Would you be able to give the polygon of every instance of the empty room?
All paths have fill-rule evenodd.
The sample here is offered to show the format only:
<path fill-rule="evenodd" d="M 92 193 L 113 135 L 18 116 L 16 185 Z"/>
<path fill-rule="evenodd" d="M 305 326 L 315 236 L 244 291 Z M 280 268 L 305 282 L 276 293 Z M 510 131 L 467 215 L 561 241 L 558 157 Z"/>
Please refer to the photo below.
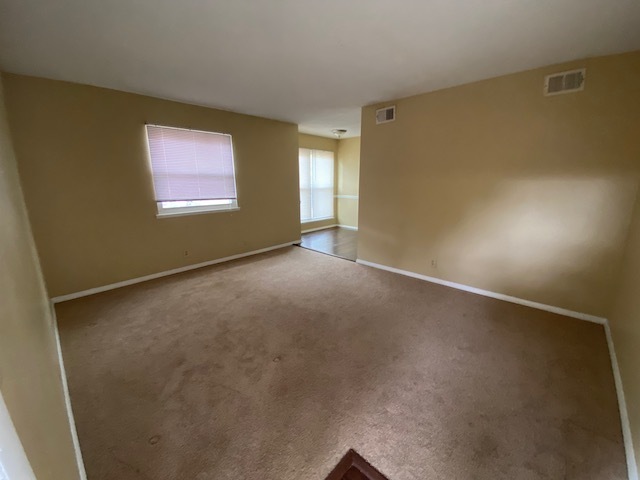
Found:
<path fill-rule="evenodd" d="M 640 3 L 636 0 L 480 1 L 354 0 L 194 1 L 0 0 L 0 480 L 429 480 L 434 479 L 637 480 L 640 455 Z"/>

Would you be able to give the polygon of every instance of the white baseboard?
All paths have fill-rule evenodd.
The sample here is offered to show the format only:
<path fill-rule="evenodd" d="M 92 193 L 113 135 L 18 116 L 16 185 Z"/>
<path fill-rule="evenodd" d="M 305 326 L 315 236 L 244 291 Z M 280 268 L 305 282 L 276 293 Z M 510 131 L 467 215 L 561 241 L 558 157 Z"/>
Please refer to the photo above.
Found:
<path fill-rule="evenodd" d="M 604 326 L 611 362 L 617 396 L 620 415 L 623 437 L 629 480 L 639 480 L 637 467 L 633 445 L 631 430 L 622 381 L 620 373 L 609 323 L 607 321 Z"/>
<path fill-rule="evenodd" d="M 360 259 L 355 262 L 363 265 L 384 270 L 441 285 L 476 294 L 530 307 L 575 318 L 592 322 L 604 325 L 607 321 L 605 318 L 540 303 L 503 294 L 489 291 L 445 280 L 391 267 Z"/>
<path fill-rule="evenodd" d="M 328 229 L 337 227 L 342 228 L 349 230 L 357 231 L 358 227 L 349 226 L 347 225 L 336 224 L 332 224 L 330 225 L 325 226 L 309 229 L 308 229 L 301 231 L 302 234 Z"/>
<path fill-rule="evenodd" d="M 303 234 L 318 231 L 326 229 L 333 228 L 339 226 L 336 224 L 330 224 L 332 225 L 327 225 L 325 226 L 308 229 L 302 230 L 301 233 Z"/>
<path fill-rule="evenodd" d="M 87 476 L 79 443 L 71 402 L 68 386 L 67 377 L 62 354 L 57 318 L 53 302 L 51 302 L 50 307 L 52 318 L 55 339 L 62 384 L 63 392 L 68 418 L 71 436 L 76 458 L 76 461 L 80 480 L 87 480 Z"/>
<path fill-rule="evenodd" d="M 571 317 L 600 324 L 604 326 L 612 367 L 620 414 L 629 480 L 639 480 L 624 392 L 612 336 L 608 319 L 539 303 L 452 282 L 363 260 L 358 258 L 355 263 L 375 268 L 446 286 L 464 291 Z M 86 473 L 79 444 L 71 403 L 61 347 L 57 319 L 55 312 L 54 303 L 81 297 L 174 274 L 278 249 L 300 243 L 300 239 L 291 242 L 184 267 L 91 289 L 77 293 L 51 298 L 51 308 L 58 358 L 65 401 L 80 479 L 87 480 Z M 319 230 L 331 227 L 322 227 L 314 230 Z"/>
<path fill-rule="evenodd" d="M 615 384 L 618 401 L 628 473 L 629 480 L 639 480 L 628 415 L 622 382 L 608 319 L 588 314 L 518 298 L 469 286 L 383 265 L 357 258 L 356 263 L 375 268 L 446 286 L 464 291 L 489 297 L 546 311 L 578 319 L 596 323 L 604 326 Z"/>
<path fill-rule="evenodd" d="M 230 256 L 174 269 L 156 273 L 94 288 L 82 291 L 51 298 L 51 300 L 54 304 L 98 293 L 151 280 L 204 267 L 266 252 L 299 244 L 301 240 L 296 240 L 290 242 Z"/>

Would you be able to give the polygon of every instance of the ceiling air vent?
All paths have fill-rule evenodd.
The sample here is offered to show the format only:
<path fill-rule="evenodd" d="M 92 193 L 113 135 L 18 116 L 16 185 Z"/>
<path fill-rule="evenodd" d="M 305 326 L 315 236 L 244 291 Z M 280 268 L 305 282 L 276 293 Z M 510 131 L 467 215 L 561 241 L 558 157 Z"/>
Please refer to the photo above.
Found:
<path fill-rule="evenodd" d="M 388 123 L 395 120 L 395 106 L 386 107 L 381 109 L 376 110 L 376 124 Z"/>
<path fill-rule="evenodd" d="M 545 77 L 544 92 L 546 96 L 579 91 L 583 90 L 586 76 L 586 69 L 581 69 L 557 73 Z"/>

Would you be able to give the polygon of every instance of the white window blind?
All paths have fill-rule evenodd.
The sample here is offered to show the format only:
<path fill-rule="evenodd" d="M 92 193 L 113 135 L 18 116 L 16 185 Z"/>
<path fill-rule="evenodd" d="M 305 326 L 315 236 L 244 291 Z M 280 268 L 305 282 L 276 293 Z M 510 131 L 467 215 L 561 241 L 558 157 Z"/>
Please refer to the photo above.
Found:
<path fill-rule="evenodd" d="M 147 132 L 156 201 L 159 205 L 159 210 L 175 207 L 180 208 L 215 210 L 237 204 L 237 200 L 233 156 L 232 140 L 231 135 L 151 125 L 147 125 Z"/>
<path fill-rule="evenodd" d="M 300 197 L 301 221 L 305 222 L 334 218 L 334 152 L 299 148 Z"/>

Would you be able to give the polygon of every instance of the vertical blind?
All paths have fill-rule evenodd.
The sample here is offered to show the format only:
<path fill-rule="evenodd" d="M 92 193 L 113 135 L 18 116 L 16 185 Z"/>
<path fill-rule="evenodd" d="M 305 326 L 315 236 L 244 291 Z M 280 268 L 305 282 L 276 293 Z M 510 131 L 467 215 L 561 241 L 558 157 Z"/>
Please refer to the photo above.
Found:
<path fill-rule="evenodd" d="M 230 135 L 158 126 L 147 125 L 147 131 L 156 201 L 162 202 L 228 199 L 237 199 L 234 172 L 232 141 Z"/>
<path fill-rule="evenodd" d="M 334 152 L 299 148 L 300 199 L 301 221 L 328 219 L 334 217 Z"/>

